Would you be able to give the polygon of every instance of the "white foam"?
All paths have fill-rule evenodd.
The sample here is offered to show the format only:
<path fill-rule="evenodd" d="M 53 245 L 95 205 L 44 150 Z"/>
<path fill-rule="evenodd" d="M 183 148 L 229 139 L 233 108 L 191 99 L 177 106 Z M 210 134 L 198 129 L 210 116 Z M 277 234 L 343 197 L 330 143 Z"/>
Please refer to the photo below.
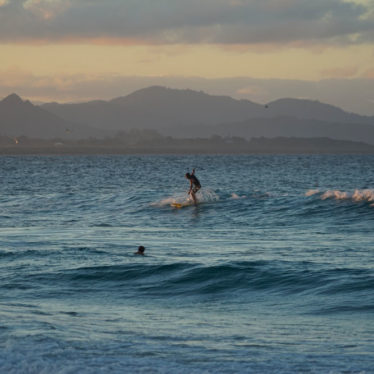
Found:
<path fill-rule="evenodd" d="M 171 196 L 155 202 L 151 203 L 151 206 L 161 207 L 166 206 L 177 203 L 182 203 L 188 200 L 190 198 L 186 195 L 183 195 L 179 194 L 177 195 Z"/>
<path fill-rule="evenodd" d="M 247 197 L 248 196 L 244 195 L 240 196 L 235 193 L 232 193 L 231 198 L 234 199 L 243 199 Z"/>
<path fill-rule="evenodd" d="M 329 190 L 322 194 L 321 199 L 324 200 L 331 198 L 333 198 L 337 200 L 342 200 L 349 199 L 349 195 L 347 192 L 343 192 L 338 190 Z"/>
<path fill-rule="evenodd" d="M 191 197 L 187 194 L 175 194 L 177 195 L 170 196 L 158 201 L 151 203 L 152 206 L 162 207 L 177 203 L 182 204 L 180 203 L 185 203 L 191 201 Z M 214 202 L 219 200 L 219 196 L 216 193 L 210 189 L 201 189 L 196 193 L 196 197 L 199 203 L 203 203 Z"/>
<path fill-rule="evenodd" d="M 206 203 L 209 202 L 214 202 L 219 200 L 220 199 L 217 193 L 210 189 L 202 189 L 197 192 L 196 196 L 198 200 L 198 201 Z"/>
<path fill-rule="evenodd" d="M 374 190 L 368 189 L 364 189 L 366 190 L 355 190 L 352 197 L 354 201 L 367 201 L 369 202 L 374 201 Z"/>
<path fill-rule="evenodd" d="M 364 201 L 369 202 L 374 202 L 374 189 L 365 189 L 361 190 L 357 189 L 353 191 L 355 192 L 351 192 L 336 190 L 328 190 L 321 194 L 321 199 L 324 200 L 328 199 L 343 200 L 350 200 L 356 202 L 360 202 Z M 321 192 L 318 190 L 310 190 L 305 193 L 306 196 L 311 196 Z M 374 207 L 374 204 L 369 205 Z"/>
<path fill-rule="evenodd" d="M 310 189 L 312 190 L 308 190 L 305 194 L 305 196 L 310 197 L 308 196 L 312 196 L 319 193 L 320 191 L 317 189 Z"/>

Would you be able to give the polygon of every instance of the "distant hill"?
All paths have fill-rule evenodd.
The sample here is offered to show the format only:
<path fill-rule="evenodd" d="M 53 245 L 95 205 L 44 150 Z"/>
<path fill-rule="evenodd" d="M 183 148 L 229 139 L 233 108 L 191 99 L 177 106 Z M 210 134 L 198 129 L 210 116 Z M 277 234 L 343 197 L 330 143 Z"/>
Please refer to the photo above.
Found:
<path fill-rule="evenodd" d="M 61 104 L 53 103 L 45 104 L 41 107 L 69 121 L 88 124 L 99 128 L 120 130 L 133 128 L 140 129 L 144 128 L 161 130 L 166 128 L 200 124 L 213 125 L 230 121 L 241 121 L 251 117 L 265 114 L 264 106 L 246 100 L 240 101 L 226 96 L 213 96 L 190 90 L 178 90 L 155 86 L 137 91 L 127 96 L 114 99 L 110 101 L 95 101 L 79 104 Z"/>
<path fill-rule="evenodd" d="M 258 104 L 245 100 L 236 100 L 227 96 L 214 96 L 201 92 L 189 90 L 178 90 L 155 86 L 137 91 L 125 97 L 114 99 L 111 103 L 119 106 L 124 114 L 128 115 L 128 118 L 142 126 L 154 126 L 159 129 L 175 126 L 175 127 L 187 125 L 198 124 L 213 125 L 235 120 L 236 121 L 244 120 L 251 117 L 264 115 L 266 112 L 263 105 Z"/>
<path fill-rule="evenodd" d="M 268 104 L 267 107 L 269 113 L 271 117 L 291 117 L 299 119 L 304 119 L 317 120 L 334 123 L 370 124 L 374 126 L 374 117 L 363 116 L 356 114 L 346 112 L 337 107 L 317 101 L 285 98 L 274 101 Z"/>
<path fill-rule="evenodd" d="M 339 108 L 316 101 L 295 99 L 282 99 L 263 105 L 246 100 L 238 100 L 225 96 L 216 96 L 191 90 L 180 90 L 156 86 L 139 90 L 129 95 L 107 101 L 99 100 L 82 103 L 65 104 L 51 103 L 35 106 L 27 101 L 22 101 L 17 95 L 12 95 L 0 102 L 0 135 L 8 134 L 34 136 L 42 138 L 61 136 L 80 137 L 102 137 L 111 136 L 119 131 L 150 129 L 156 130 L 163 134 L 178 137 L 208 137 L 216 134 L 224 136 L 240 136 L 248 139 L 258 136 L 273 138 L 281 136 L 288 137 L 328 137 L 334 139 L 369 142 L 374 145 L 374 117 L 361 116 L 353 113 L 348 113 Z M 68 134 L 65 129 L 71 129 Z"/>
<path fill-rule="evenodd" d="M 11 94 L 0 102 L 0 135 L 15 137 L 24 136 L 43 139 L 54 138 L 66 138 L 68 139 L 85 137 L 98 132 L 85 126 L 74 124 L 53 114 L 35 105 L 28 101 L 23 101 L 17 94 Z"/>
<path fill-rule="evenodd" d="M 310 119 L 336 123 L 374 124 L 374 117 L 367 117 L 345 112 L 339 108 L 316 101 L 293 99 L 283 99 L 272 102 L 264 106 L 247 100 L 238 100 L 225 96 L 215 96 L 200 92 L 189 90 L 181 90 L 155 86 L 139 90 L 129 95 L 108 101 L 95 101 L 78 104 L 59 104 L 55 103 L 43 104 L 43 108 L 69 121 L 88 124 L 99 128 L 112 129 L 149 128 L 161 130 L 170 128 L 197 125 L 212 125 L 239 122 L 255 118 L 266 118 L 291 117 L 299 119 Z"/>
<path fill-rule="evenodd" d="M 121 130 L 127 127 L 125 116 L 117 106 L 113 105 L 109 102 L 97 100 L 84 103 L 61 104 L 57 103 L 49 103 L 41 105 L 41 108 L 70 122 L 84 124 L 93 128 Z"/>

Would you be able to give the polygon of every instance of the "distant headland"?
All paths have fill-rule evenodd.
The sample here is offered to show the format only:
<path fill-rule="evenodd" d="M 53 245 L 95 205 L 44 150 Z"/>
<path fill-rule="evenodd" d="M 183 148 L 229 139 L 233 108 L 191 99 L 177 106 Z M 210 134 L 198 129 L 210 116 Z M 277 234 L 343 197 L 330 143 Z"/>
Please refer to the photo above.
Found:
<path fill-rule="evenodd" d="M 164 87 L 154 86 L 139 90 L 129 95 L 107 101 L 99 100 L 82 103 L 61 104 L 53 103 L 35 105 L 13 93 L 0 101 L 0 154 L 52 153 L 51 154 L 79 153 L 285 153 L 373 153 L 374 141 L 374 117 L 360 115 L 346 112 L 339 108 L 316 101 L 293 99 L 282 99 L 263 105 L 246 100 L 238 100 L 225 96 L 213 96 L 200 91 L 170 89 Z"/>

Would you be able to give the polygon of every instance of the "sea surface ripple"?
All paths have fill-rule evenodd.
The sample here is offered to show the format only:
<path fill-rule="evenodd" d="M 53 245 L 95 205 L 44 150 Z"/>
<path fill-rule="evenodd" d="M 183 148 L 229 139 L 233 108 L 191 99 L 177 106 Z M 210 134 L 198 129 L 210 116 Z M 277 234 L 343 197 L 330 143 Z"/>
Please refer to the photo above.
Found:
<path fill-rule="evenodd" d="M 374 177 L 374 156 L 326 155 L 133 155 L 129 156 L 1 156 L 0 168 L 0 373 L 220 373 L 373 373 L 374 361 Z M 202 184 L 198 205 L 175 208 L 170 204 L 187 200 L 188 182 L 183 175 L 193 168 Z M 146 246 L 146 256 L 133 255 L 139 245 Z"/>

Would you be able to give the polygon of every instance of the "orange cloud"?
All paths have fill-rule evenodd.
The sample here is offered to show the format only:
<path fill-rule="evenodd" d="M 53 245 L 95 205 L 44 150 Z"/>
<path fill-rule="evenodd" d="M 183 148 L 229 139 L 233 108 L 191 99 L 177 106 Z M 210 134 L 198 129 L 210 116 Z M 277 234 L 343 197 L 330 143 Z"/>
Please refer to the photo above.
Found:
<path fill-rule="evenodd" d="M 45 38 L 41 37 L 37 38 L 24 36 L 12 41 L 1 41 L 1 44 L 8 45 L 24 45 L 37 46 L 60 45 L 76 45 L 111 46 L 145 46 L 160 45 L 160 43 L 155 43 L 148 40 L 144 40 L 127 37 L 92 37 L 70 36 L 62 36 L 55 39 Z"/>
<path fill-rule="evenodd" d="M 363 74 L 364 79 L 365 78 L 372 79 L 374 79 L 374 67 L 369 69 Z"/>
<path fill-rule="evenodd" d="M 281 43 L 269 42 L 265 42 L 249 44 L 218 44 L 220 48 L 225 51 L 244 54 L 249 52 L 254 53 L 262 54 L 273 53 L 278 51 L 295 50 L 307 50 L 314 54 L 321 54 L 328 50 L 332 48 L 330 45 L 322 44 L 324 43 L 308 40 L 297 40 Z"/>
<path fill-rule="evenodd" d="M 31 80 L 33 76 L 31 73 L 16 66 L 14 66 L 2 71 L 0 71 L 0 85 L 6 87 L 13 87 L 24 84 L 26 82 Z"/>

